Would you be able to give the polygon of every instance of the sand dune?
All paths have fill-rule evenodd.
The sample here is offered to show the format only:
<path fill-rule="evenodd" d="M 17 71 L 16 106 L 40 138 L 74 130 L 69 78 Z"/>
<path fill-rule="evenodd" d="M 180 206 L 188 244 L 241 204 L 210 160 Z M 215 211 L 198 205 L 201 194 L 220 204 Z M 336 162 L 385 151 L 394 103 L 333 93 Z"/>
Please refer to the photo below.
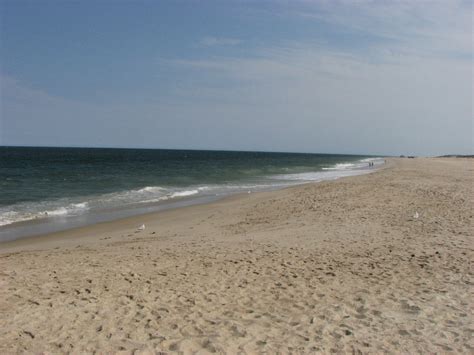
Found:
<path fill-rule="evenodd" d="M 386 168 L 372 174 L 271 192 L 239 196 L 214 203 L 131 218 L 27 240 L 0 244 L 0 353 L 126 352 L 243 353 L 382 353 L 474 353 L 473 200 L 474 160 L 448 158 L 443 159 L 393 159 Z M 136 231 L 143 222 L 146 230 Z"/>

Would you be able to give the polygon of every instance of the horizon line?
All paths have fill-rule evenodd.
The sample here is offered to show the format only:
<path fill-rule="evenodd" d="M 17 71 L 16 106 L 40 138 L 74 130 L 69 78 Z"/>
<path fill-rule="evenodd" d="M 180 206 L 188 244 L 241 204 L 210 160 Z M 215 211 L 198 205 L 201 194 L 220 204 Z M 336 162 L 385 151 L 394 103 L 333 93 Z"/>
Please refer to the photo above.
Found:
<path fill-rule="evenodd" d="M 281 151 L 250 150 L 217 149 L 210 149 L 188 148 L 170 148 L 148 147 L 134 147 L 100 146 L 67 146 L 33 145 L 6 145 L 0 144 L 0 148 L 55 148 L 78 149 L 116 149 L 145 150 L 165 150 L 188 151 L 201 151 L 224 152 L 244 152 L 255 153 L 296 154 L 308 154 L 331 155 L 341 155 L 364 156 L 396 157 L 396 155 L 376 154 L 345 153 L 333 153 L 309 152 Z"/>

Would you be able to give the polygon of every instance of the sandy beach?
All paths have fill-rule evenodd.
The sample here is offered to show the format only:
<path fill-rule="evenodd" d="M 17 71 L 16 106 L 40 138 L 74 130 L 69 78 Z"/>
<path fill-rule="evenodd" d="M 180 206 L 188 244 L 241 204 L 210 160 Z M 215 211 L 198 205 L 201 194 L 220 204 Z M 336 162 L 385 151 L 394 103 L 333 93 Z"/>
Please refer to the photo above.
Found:
<path fill-rule="evenodd" d="M 114 221 L 39 237 L 0 244 L 0 353 L 117 353 L 250 353 L 474 353 L 473 194 L 474 159 L 453 158 L 418 158 L 414 159 L 390 159 L 386 167 L 371 174 L 300 186 L 277 191 L 240 195 L 209 204 L 188 207 Z M 136 230 L 143 223 L 146 230 Z"/>

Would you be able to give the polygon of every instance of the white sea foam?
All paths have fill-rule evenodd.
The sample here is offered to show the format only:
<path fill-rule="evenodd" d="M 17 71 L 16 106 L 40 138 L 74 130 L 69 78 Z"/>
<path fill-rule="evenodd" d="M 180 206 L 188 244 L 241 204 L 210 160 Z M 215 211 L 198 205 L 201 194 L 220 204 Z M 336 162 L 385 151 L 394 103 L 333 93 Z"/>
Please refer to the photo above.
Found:
<path fill-rule="evenodd" d="M 68 205 L 65 207 L 60 207 L 52 210 L 48 210 L 41 212 L 46 216 L 58 216 L 71 214 L 80 213 L 88 209 L 89 204 L 86 202 L 82 202 L 80 203 L 72 203 Z"/>
<path fill-rule="evenodd" d="M 158 186 L 147 186 L 139 189 L 135 189 L 88 197 L 88 201 L 72 202 L 67 199 L 61 199 L 49 201 L 22 203 L 6 207 L 0 208 L 0 226 L 4 226 L 15 223 L 48 218 L 60 218 L 79 215 L 89 210 L 99 211 L 103 210 L 128 207 L 146 204 L 157 203 L 178 198 L 184 198 L 208 191 L 211 188 L 207 186 L 202 186 L 194 188 L 166 188 Z"/>
<path fill-rule="evenodd" d="M 353 169 L 358 166 L 354 163 L 337 163 L 339 164 L 335 164 L 333 167 L 329 167 L 321 168 L 324 170 L 344 170 Z"/>
<path fill-rule="evenodd" d="M 159 186 L 147 186 L 142 188 L 115 192 L 92 197 L 91 201 L 91 205 L 95 208 L 109 208 L 115 206 L 120 206 L 128 204 L 137 204 L 152 201 L 161 200 L 168 192 L 166 188 Z"/>
<path fill-rule="evenodd" d="M 309 182 L 337 179 L 343 177 L 359 175 L 371 172 L 372 170 L 367 169 L 370 162 L 374 163 L 374 166 L 379 166 L 385 163 L 383 158 L 375 157 L 377 158 L 368 158 L 349 163 L 338 163 L 330 167 L 325 167 L 321 169 L 324 171 L 309 172 L 293 174 L 285 174 L 273 176 L 274 178 L 283 180 Z"/>
<path fill-rule="evenodd" d="M 168 196 L 161 196 L 163 197 L 148 199 L 144 200 L 140 203 L 146 204 L 155 203 L 165 201 L 170 199 L 170 197 Z"/>
<path fill-rule="evenodd" d="M 14 223 L 22 220 L 20 217 L 18 212 L 12 211 L 8 211 L 6 212 L 0 213 L 0 226 L 2 226 Z"/>
<path fill-rule="evenodd" d="M 12 206 L 8 211 L 4 208 L 0 209 L 0 226 L 3 226 L 18 222 L 22 222 L 31 220 L 42 219 L 50 217 L 56 217 L 70 215 L 77 215 L 83 213 L 89 209 L 89 205 L 88 202 L 68 203 L 63 199 L 55 201 L 46 201 L 34 203 L 24 203 Z M 65 206 L 60 206 L 61 204 L 65 204 Z"/>
<path fill-rule="evenodd" d="M 68 214 L 68 210 L 64 207 L 60 207 L 60 208 L 53 210 L 48 211 L 44 211 L 43 214 L 46 216 L 57 216 L 64 215 Z"/>
<path fill-rule="evenodd" d="M 259 178 L 253 181 L 205 185 L 197 185 L 181 187 L 146 186 L 140 188 L 81 198 L 61 199 L 48 201 L 21 203 L 9 206 L 0 207 L 0 226 L 4 226 L 18 222 L 49 218 L 65 218 L 71 216 L 77 216 L 90 211 L 98 212 L 118 208 L 129 208 L 157 203 L 162 203 L 176 199 L 193 198 L 200 196 L 225 196 L 233 193 L 274 189 L 314 181 L 330 180 L 342 177 L 363 174 L 374 170 L 368 169 L 369 163 L 373 162 L 376 167 L 384 163 L 384 158 L 367 158 L 356 162 L 340 163 L 330 166 L 324 167 L 322 171 L 283 174 Z"/>
<path fill-rule="evenodd" d="M 88 208 L 88 204 L 87 202 L 83 202 L 81 203 L 71 204 L 71 208 L 72 207 L 76 209 L 86 209 Z"/>
<path fill-rule="evenodd" d="M 343 177 L 359 175 L 368 172 L 363 170 L 347 170 L 345 171 L 333 171 L 313 172 L 293 174 L 289 174 L 279 175 L 275 176 L 275 178 L 284 180 L 295 181 L 299 181 L 303 182 L 305 181 L 310 182 L 314 182 L 326 180 L 331 180 Z"/>
<path fill-rule="evenodd" d="M 185 197 L 194 195 L 199 193 L 199 190 L 195 189 L 196 190 L 188 190 L 175 192 L 171 194 L 171 198 L 181 197 Z"/>
<path fill-rule="evenodd" d="M 379 157 L 375 157 L 373 158 L 368 158 L 362 159 L 358 161 L 349 163 L 339 163 L 329 167 L 323 167 L 322 170 L 327 171 L 353 170 L 367 168 L 369 165 L 369 163 L 374 163 L 374 166 L 384 164 L 384 159 Z"/>
<path fill-rule="evenodd" d="M 150 192 L 154 193 L 163 191 L 164 189 L 163 187 L 157 186 L 148 186 L 137 190 L 136 191 L 140 193 L 146 193 Z"/>

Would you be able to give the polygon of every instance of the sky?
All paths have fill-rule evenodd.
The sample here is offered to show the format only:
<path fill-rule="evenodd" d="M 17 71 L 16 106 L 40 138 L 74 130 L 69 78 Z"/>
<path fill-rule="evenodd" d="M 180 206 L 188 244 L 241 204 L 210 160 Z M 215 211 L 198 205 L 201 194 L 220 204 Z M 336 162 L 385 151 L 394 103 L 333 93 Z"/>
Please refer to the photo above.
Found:
<path fill-rule="evenodd" d="M 43 0 L 0 0 L 0 145 L 110 147 L 243 150 L 390 155 L 409 154 L 419 155 L 473 154 L 473 6 L 471 1 L 442 0 L 358 1 L 331 0 L 311 1 L 259 1 Z"/>

